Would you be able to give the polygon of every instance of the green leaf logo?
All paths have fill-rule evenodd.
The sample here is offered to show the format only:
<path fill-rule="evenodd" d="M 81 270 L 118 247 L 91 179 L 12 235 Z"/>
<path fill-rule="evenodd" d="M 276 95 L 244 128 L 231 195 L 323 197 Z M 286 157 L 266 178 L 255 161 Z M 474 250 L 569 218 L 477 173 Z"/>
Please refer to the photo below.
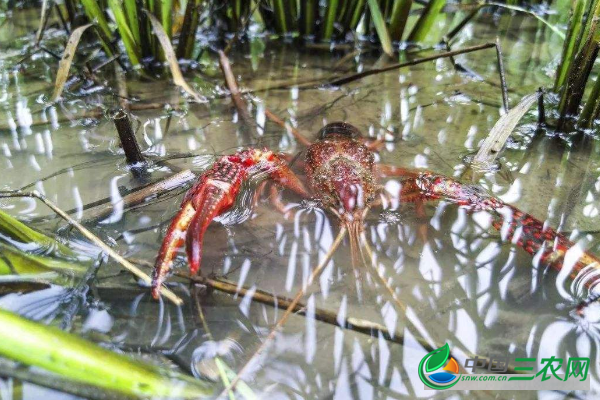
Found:
<path fill-rule="evenodd" d="M 456 384 L 460 379 L 454 379 L 450 384 L 441 384 L 431 381 L 426 375 L 442 367 L 446 363 L 450 356 L 450 349 L 447 343 L 445 345 L 429 353 L 424 357 L 421 360 L 418 367 L 418 371 L 419 377 L 424 384 L 429 387 L 438 390 L 442 390 L 450 388 Z"/>
<path fill-rule="evenodd" d="M 448 344 L 446 343 L 445 345 L 432 352 L 428 354 L 429 357 L 426 363 L 425 367 L 427 374 L 440 368 L 445 364 L 449 357 L 450 351 Z"/>

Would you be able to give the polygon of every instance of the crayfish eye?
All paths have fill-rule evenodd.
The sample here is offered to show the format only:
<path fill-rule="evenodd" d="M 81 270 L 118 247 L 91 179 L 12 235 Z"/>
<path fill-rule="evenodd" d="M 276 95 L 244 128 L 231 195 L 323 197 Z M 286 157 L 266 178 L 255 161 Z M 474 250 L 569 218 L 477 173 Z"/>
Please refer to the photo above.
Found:
<path fill-rule="evenodd" d="M 357 128 L 350 124 L 345 122 L 338 121 L 338 122 L 329 123 L 319 131 L 317 137 L 321 140 L 337 136 L 352 139 L 358 138 L 362 136 L 360 132 Z"/>

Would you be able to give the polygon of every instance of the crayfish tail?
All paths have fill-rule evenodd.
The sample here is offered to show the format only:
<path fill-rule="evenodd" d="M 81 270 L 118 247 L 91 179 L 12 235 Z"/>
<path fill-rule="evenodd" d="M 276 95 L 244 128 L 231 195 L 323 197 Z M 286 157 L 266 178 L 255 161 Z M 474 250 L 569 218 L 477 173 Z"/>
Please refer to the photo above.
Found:
<path fill-rule="evenodd" d="M 195 210 L 190 201 L 184 203 L 182 208 L 172 221 L 163 240 L 159 253 L 156 260 L 152 278 L 152 296 L 157 300 L 160 296 L 160 288 L 167 274 L 170 270 L 177 251 L 183 244 L 187 229 L 195 214 Z"/>

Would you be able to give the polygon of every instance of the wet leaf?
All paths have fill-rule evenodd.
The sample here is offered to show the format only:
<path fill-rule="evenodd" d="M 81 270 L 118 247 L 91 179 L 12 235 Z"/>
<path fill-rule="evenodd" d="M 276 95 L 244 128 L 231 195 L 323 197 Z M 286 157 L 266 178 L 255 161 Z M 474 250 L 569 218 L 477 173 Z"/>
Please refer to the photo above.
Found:
<path fill-rule="evenodd" d="M 527 112 L 538 100 L 541 93 L 538 92 L 525 96 L 517 106 L 512 109 L 498 120 L 483 143 L 474 159 L 473 163 L 483 165 L 492 163 L 496 158 L 503 147 L 506 141 L 513 131 L 521 119 Z"/>
<path fill-rule="evenodd" d="M 0 275 L 33 275 L 42 274 L 50 272 L 73 273 L 83 273 L 86 269 L 83 265 L 70 261 L 58 258 L 43 256 L 29 254 L 14 247 L 0 243 Z"/>
<path fill-rule="evenodd" d="M 153 31 L 159 40 L 164 52 L 170 68 L 174 83 L 179 86 L 195 100 L 196 102 L 203 103 L 207 101 L 204 97 L 195 92 L 187 83 L 184 79 L 178 64 L 177 58 L 173 49 L 169 38 L 157 18 L 146 10 L 144 10 L 152 25 Z"/>
<path fill-rule="evenodd" d="M 51 101 L 55 101 L 60 98 L 61 95 L 68 76 L 75 52 L 84 31 L 89 28 L 93 24 L 88 24 L 75 29 L 71 34 L 61 60 L 59 63 L 59 67 L 55 84 L 54 91 L 51 98 Z"/>
<path fill-rule="evenodd" d="M 3 234 L 16 241 L 29 245 L 34 244 L 40 248 L 40 252 L 47 253 L 52 253 L 59 256 L 68 257 L 76 256 L 73 250 L 52 238 L 29 227 L 15 218 L 0 210 L 0 234 Z"/>
<path fill-rule="evenodd" d="M 446 362 L 448 358 L 450 353 L 448 344 L 446 343 L 445 345 L 438 349 L 428 354 L 429 357 L 425 365 L 425 369 L 427 373 L 434 371 L 442 367 Z"/>
<path fill-rule="evenodd" d="M 368 0 L 368 4 L 373 22 L 382 46 L 383 51 L 391 57 L 393 54 L 393 50 L 391 40 L 386 25 L 385 20 L 382 14 L 377 0 Z"/>
<path fill-rule="evenodd" d="M 0 354 L 29 366 L 39 367 L 73 381 L 87 384 L 119 392 L 126 395 L 149 398 L 207 398 L 213 393 L 213 385 L 175 372 L 150 365 L 143 364 L 129 357 L 117 354 L 69 333 L 31 321 L 11 312 L 0 309 Z"/>

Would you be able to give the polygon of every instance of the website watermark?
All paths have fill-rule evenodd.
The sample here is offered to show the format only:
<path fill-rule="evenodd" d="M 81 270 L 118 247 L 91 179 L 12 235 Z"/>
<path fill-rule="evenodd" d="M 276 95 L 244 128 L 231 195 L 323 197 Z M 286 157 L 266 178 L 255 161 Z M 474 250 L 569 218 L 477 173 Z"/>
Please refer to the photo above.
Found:
<path fill-rule="evenodd" d="M 570 357 L 566 359 L 553 356 L 539 359 L 502 356 L 493 356 L 488 358 L 478 357 L 466 359 L 461 372 L 458 362 L 451 356 L 449 345 L 445 345 L 429 353 L 419 363 L 419 376 L 425 386 L 425 390 L 444 390 L 448 389 L 457 390 L 568 390 L 590 390 L 591 379 L 589 375 L 590 358 L 584 357 Z"/>

